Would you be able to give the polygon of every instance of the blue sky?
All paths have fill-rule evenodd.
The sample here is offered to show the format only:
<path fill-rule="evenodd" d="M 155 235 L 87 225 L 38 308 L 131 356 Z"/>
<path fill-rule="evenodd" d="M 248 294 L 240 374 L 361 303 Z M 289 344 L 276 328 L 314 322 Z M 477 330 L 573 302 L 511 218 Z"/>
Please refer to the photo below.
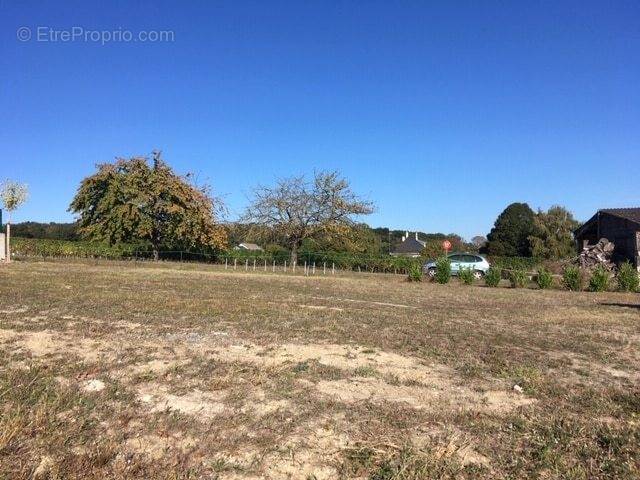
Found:
<path fill-rule="evenodd" d="M 271 184 L 277 177 L 336 168 L 352 181 L 354 189 L 377 203 L 377 212 L 366 220 L 370 225 L 429 231 L 457 232 L 467 237 L 488 232 L 500 210 L 513 201 L 526 201 L 534 208 L 563 204 L 585 220 L 599 207 L 639 206 L 638 171 L 640 148 L 640 7 L 639 1 L 451 2 L 404 1 L 302 2 L 144 2 L 41 2 L 0 0 L 0 177 L 29 183 L 32 198 L 16 215 L 16 220 L 71 221 L 67 208 L 81 179 L 94 171 L 94 164 L 162 148 L 165 159 L 180 173 L 193 172 L 227 201 L 231 220 L 241 213 L 254 184 Z M 88 30 L 173 31 L 173 42 L 37 41 L 38 26 L 63 31 L 76 27 Z M 29 41 L 18 40 L 18 28 L 27 26 L 33 34 Z"/>

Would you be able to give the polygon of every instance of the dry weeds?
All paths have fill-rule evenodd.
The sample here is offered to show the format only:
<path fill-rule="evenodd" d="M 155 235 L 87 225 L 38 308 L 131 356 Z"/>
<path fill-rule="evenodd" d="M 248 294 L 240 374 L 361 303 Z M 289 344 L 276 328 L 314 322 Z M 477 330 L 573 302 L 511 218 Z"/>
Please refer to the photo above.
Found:
<path fill-rule="evenodd" d="M 631 294 L 597 294 L 410 284 L 390 274 L 307 278 L 300 276 L 227 272 L 204 266 L 58 262 L 54 263 L 15 263 L 0 272 L 0 350 L 5 360 L 0 368 L 0 478 L 134 478 L 307 479 L 360 478 L 383 479 L 455 478 L 636 478 L 640 473 L 639 309 L 627 307 L 639 301 Z"/>

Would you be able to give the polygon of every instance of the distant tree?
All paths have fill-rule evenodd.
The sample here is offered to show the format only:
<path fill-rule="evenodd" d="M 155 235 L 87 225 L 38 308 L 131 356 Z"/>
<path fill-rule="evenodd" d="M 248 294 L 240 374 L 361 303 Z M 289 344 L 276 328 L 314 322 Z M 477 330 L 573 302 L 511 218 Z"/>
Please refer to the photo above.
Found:
<path fill-rule="evenodd" d="M 528 238 L 533 232 L 534 219 L 535 215 L 531 208 L 525 203 L 512 203 L 499 215 L 492 229 L 487 238 L 486 250 L 489 254 L 499 256 L 530 256 L 531 252 Z"/>
<path fill-rule="evenodd" d="M 485 246 L 487 242 L 487 238 L 483 236 L 477 235 L 479 236 L 475 236 L 471 239 L 471 243 L 476 247 L 474 248 L 479 249 Z"/>
<path fill-rule="evenodd" d="M 573 236 L 573 232 L 580 224 L 567 209 L 561 206 L 553 206 L 546 212 L 539 210 L 534 218 L 533 233 L 528 237 L 531 247 L 531 252 L 534 257 L 538 257 L 550 259 L 559 259 L 569 257 L 575 254 L 575 245 Z"/>
<path fill-rule="evenodd" d="M 2 202 L 4 208 L 8 213 L 8 217 L 6 229 L 6 262 L 10 262 L 11 260 L 10 238 L 11 234 L 11 219 L 12 213 L 22 205 L 28 199 L 28 190 L 27 185 L 8 180 L 0 186 L 0 199 Z"/>
<path fill-rule="evenodd" d="M 80 237 L 77 231 L 78 226 L 74 223 L 58 223 L 54 222 L 44 223 L 29 221 L 26 222 L 16 223 L 11 226 L 13 237 L 32 238 L 50 239 L 63 240 L 76 240 Z"/>
<path fill-rule="evenodd" d="M 332 232 L 338 232 L 346 226 L 354 225 L 354 216 L 370 214 L 373 210 L 372 203 L 362 199 L 353 192 L 347 180 L 341 178 L 337 172 L 321 172 L 316 174 L 310 183 L 302 176 L 282 179 L 273 187 L 259 187 L 254 191 L 253 198 L 243 217 L 243 221 L 262 227 L 268 227 L 283 239 L 290 251 L 290 262 L 297 262 L 297 256 L 303 240 Z"/>
<path fill-rule="evenodd" d="M 161 246 L 193 247 L 217 249 L 226 246 L 226 232 L 216 221 L 222 207 L 221 201 L 211 198 L 208 187 L 197 187 L 191 183 L 191 175 L 179 176 L 161 159 L 159 152 L 154 152 L 152 165 L 146 157 L 118 158 L 115 163 L 98 165 L 98 171 L 82 181 L 69 210 L 79 215 L 79 229 L 82 235 L 91 239 L 107 241 L 111 244 L 122 242 L 146 241 L 151 245 L 154 259 L 158 259 Z"/>
<path fill-rule="evenodd" d="M 378 255 L 383 253 L 380 237 L 367 225 L 363 223 L 349 225 L 336 225 L 319 234 L 316 238 L 312 238 L 305 242 L 305 250 L 308 246 L 310 250 L 324 252 L 330 251 L 335 252 L 342 252 L 352 254 L 359 254 Z"/>

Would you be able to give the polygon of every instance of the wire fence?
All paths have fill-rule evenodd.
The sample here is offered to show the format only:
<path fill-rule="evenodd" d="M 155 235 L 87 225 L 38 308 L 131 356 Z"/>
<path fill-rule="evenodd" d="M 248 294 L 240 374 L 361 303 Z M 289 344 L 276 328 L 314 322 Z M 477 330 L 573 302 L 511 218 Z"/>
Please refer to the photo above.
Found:
<path fill-rule="evenodd" d="M 352 255 L 330 252 L 302 252 L 297 256 L 297 260 L 293 261 L 288 253 L 276 254 L 213 253 L 173 250 L 158 252 L 158 259 L 164 261 L 207 263 L 223 266 L 225 270 L 236 271 L 258 271 L 267 272 L 300 273 L 306 275 L 334 275 L 341 271 L 347 271 L 365 273 L 382 273 L 407 274 L 411 265 L 418 263 L 422 263 L 425 259 L 405 257 Z M 129 259 L 136 261 L 149 261 L 154 259 L 152 251 L 133 252 Z"/>

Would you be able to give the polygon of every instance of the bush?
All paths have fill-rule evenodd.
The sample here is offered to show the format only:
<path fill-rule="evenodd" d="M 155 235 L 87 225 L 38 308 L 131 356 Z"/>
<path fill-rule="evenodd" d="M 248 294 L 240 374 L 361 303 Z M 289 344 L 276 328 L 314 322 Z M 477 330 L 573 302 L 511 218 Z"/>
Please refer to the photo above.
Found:
<path fill-rule="evenodd" d="M 421 282 L 423 277 L 423 272 L 422 268 L 420 264 L 415 263 L 410 266 L 407 280 L 410 282 Z"/>
<path fill-rule="evenodd" d="M 487 272 L 485 276 L 485 284 L 490 287 L 497 287 L 502 279 L 502 269 L 499 267 L 491 267 Z"/>
<path fill-rule="evenodd" d="M 511 270 L 512 269 L 518 269 L 532 271 L 541 264 L 541 259 L 533 257 L 515 257 L 493 256 L 490 259 L 491 265 L 505 269 Z"/>
<path fill-rule="evenodd" d="M 637 271 L 633 265 L 627 261 L 620 266 L 616 277 L 618 290 L 625 292 L 637 292 L 640 285 L 640 277 Z"/>
<path fill-rule="evenodd" d="M 19 256 L 62 257 L 97 258 L 122 259 L 134 257 L 138 247 L 136 245 L 124 244 L 108 245 L 107 243 L 84 241 L 75 241 L 44 239 L 28 239 L 16 237 L 11 239 L 12 252 Z"/>
<path fill-rule="evenodd" d="M 459 271 L 458 275 L 461 282 L 466 285 L 471 285 L 473 284 L 475 279 L 474 276 L 474 271 L 470 268 L 463 268 Z"/>
<path fill-rule="evenodd" d="M 602 265 L 598 265 L 592 274 L 589 283 L 589 291 L 596 292 L 601 292 L 606 291 L 609 289 L 611 274 Z"/>
<path fill-rule="evenodd" d="M 580 291 L 582 288 L 583 277 L 582 272 L 578 267 L 572 266 L 567 266 L 563 273 L 562 283 L 567 290 L 574 291 Z"/>
<path fill-rule="evenodd" d="M 541 267 L 538 271 L 536 279 L 537 286 L 541 289 L 547 289 L 551 287 L 553 283 L 553 277 L 551 273 L 545 268 Z"/>
<path fill-rule="evenodd" d="M 446 257 L 439 257 L 436 262 L 436 272 L 434 278 L 435 281 L 440 284 L 444 284 L 448 283 L 451 277 L 451 265 L 450 260 Z"/>
<path fill-rule="evenodd" d="M 512 288 L 523 288 L 527 286 L 528 282 L 528 276 L 526 271 L 521 269 L 515 269 L 510 271 L 509 277 L 511 284 Z"/>

